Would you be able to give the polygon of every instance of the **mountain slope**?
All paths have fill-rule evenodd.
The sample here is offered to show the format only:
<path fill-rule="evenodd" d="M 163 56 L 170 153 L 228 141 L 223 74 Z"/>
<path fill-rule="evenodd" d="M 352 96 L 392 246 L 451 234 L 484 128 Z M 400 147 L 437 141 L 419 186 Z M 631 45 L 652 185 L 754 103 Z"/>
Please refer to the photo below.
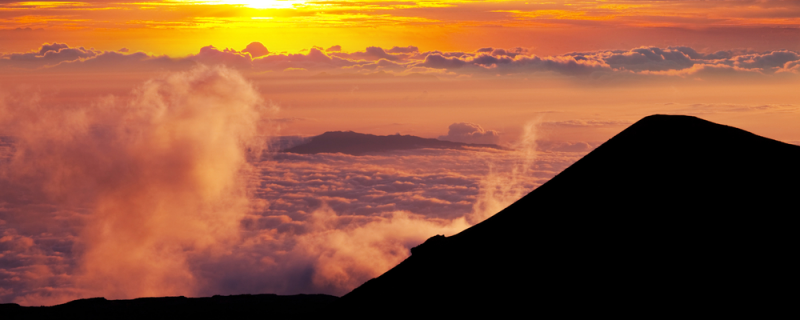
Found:
<path fill-rule="evenodd" d="M 795 270 L 797 197 L 800 191 L 800 148 L 693 117 L 655 115 L 640 120 L 525 197 L 484 222 L 451 237 L 434 237 L 415 249 L 407 260 L 336 301 L 334 312 L 364 318 L 388 313 L 392 318 L 424 315 L 453 317 L 478 315 L 514 317 L 523 316 L 565 317 L 606 315 L 632 317 L 740 314 L 751 312 L 762 316 L 788 306 L 789 297 L 782 290 L 793 288 Z"/>
<path fill-rule="evenodd" d="M 312 311 L 328 306 L 338 297 L 320 294 L 312 295 L 302 295 L 282 296 L 271 294 L 249 295 L 216 296 L 200 298 L 173 297 L 142 298 L 126 300 L 107 300 L 103 298 L 95 298 L 75 300 L 61 305 L 42 307 L 23 307 L 16 304 L 0 304 L 0 319 L 78 319 L 82 320 L 93 319 L 237 319 L 308 319 Z"/>
<path fill-rule="evenodd" d="M 283 150 L 285 152 L 304 154 L 329 153 L 341 153 L 353 155 L 361 155 L 372 152 L 385 152 L 399 150 L 404 150 L 425 148 L 442 149 L 465 149 L 469 147 L 476 147 L 498 149 L 503 149 L 502 147 L 491 144 L 470 144 L 418 137 L 409 135 L 395 135 L 381 136 L 357 133 L 350 131 L 347 132 L 337 131 L 335 132 L 327 132 L 318 136 L 311 137 L 308 142 Z"/>

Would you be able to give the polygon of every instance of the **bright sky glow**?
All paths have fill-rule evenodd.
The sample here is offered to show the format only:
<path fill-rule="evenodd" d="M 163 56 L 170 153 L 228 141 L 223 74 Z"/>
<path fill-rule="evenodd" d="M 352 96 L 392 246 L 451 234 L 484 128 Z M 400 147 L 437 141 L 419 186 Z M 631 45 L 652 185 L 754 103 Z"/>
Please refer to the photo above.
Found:
<path fill-rule="evenodd" d="M 282 8 L 280 9 L 292 8 L 296 5 L 306 3 L 302 0 L 213 0 L 211 1 L 201 1 L 208 4 L 237 5 L 241 5 L 249 8 L 260 9 L 273 9 Z"/>
<path fill-rule="evenodd" d="M 800 145 L 800 0 L 547 0 L 543 1 L 465 0 L 127 0 L 26 1 L 0 0 L 0 302 L 40 306 L 93 297 L 116 299 L 150 296 L 203 296 L 251 293 L 325 293 L 341 295 L 403 260 L 411 248 L 434 234 L 450 235 L 494 213 L 545 181 L 633 122 L 652 114 L 688 114 Z M 387 155 L 265 155 L 249 154 L 269 144 L 268 151 L 306 136 L 346 130 L 383 135 L 399 133 L 431 138 L 445 137 L 511 145 L 509 152 L 413 151 Z M 263 143 L 266 136 L 275 138 L 276 145 Z"/>
<path fill-rule="evenodd" d="M 110 49 L 121 46 L 174 55 L 190 54 L 199 46 L 213 44 L 219 46 L 241 47 L 252 41 L 266 41 L 271 48 L 298 52 L 312 45 L 337 45 L 363 47 L 375 45 L 414 45 L 439 49 L 471 50 L 483 46 L 518 46 L 539 48 L 543 54 L 555 54 L 567 51 L 618 48 L 628 48 L 633 45 L 699 45 L 715 50 L 732 46 L 762 50 L 800 47 L 800 2 L 775 0 L 761 1 L 554 1 L 541 2 L 521 1 L 475 1 L 453 0 L 388 1 L 218 0 L 197 0 L 121 1 L 39 1 L 0 2 L 0 43 L 4 51 L 26 50 L 48 41 L 63 39 L 78 44 Z M 762 32 L 758 28 L 771 30 Z"/>

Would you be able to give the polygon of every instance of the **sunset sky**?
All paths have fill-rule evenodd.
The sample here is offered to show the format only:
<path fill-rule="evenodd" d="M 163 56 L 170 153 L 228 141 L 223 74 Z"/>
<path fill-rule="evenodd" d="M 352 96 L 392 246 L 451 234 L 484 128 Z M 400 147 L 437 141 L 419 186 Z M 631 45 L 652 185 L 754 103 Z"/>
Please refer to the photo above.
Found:
<path fill-rule="evenodd" d="M 264 293 L 324 293 L 341 295 L 407 258 L 410 249 L 434 234 L 452 235 L 488 217 L 541 184 L 635 121 L 654 113 L 692 115 L 793 144 L 800 144 L 800 0 L 654 1 L 270 1 L 0 1 L 0 304 L 49 305 L 95 296 L 119 299 L 147 296 Z M 500 144 L 509 150 L 416 150 L 355 156 L 339 154 L 297 155 L 276 152 L 280 143 L 333 131 L 351 131 L 380 135 L 399 134 L 464 142 Z"/>

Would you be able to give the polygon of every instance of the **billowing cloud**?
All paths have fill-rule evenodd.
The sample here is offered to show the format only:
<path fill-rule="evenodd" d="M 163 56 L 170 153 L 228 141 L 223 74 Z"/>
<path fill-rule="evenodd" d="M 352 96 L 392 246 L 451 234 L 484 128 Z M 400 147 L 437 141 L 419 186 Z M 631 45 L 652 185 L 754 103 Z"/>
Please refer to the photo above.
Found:
<path fill-rule="evenodd" d="M 211 65 L 224 65 L 238 69 L 246 69 L 251 67 L 251 57 L 243 52 L 230 49 L 219 50 L 213 46 L 208 46 L 201 48 L 199 53 L 189 58 L 202 64 Z"/>
<path fill-rule="evenodd" d="M 254 60 L 253 64 L 256 69 L 263 70 L 270 70 L 279 71 L 292 68 L 298 69 L 300 68 L 308 70 L 327 70 L 350 66 L 358 64 L 358 62 L 333 56 L 329 56 L 316 48 L 311 48 L 307 54 L 288 54 L 270 55 Z"/>
<path fill-rule="evenodd" d="M 82 47 L 71 47 L 62 43 L 55 43 L 49 44 L 45 43 L 38 51 L 23 53 L 10 53 L 0 56 L 0 67 L 13 68 L 35 68 L 43 66 L 47 66 L 56 65 L 62 62 L 69 61 L 74 61 L 81 60 L 97 56 L 102 52 Z"/>
<path fill-rule="evenodd" d="M 532 126 L 513 150 L 417 150 L 359 157 L 339 154 L 257 154 L 272 129 L 273 111 L 244 77 L 231 68 L 216 66 L 166 74 L 144 83 L 128 95 L 102 97 L 82 104 L 50 106 L 36 95 L 5 93 L 0 103 L 2 125 L 0 184 L 0 301 L 45 306 L 85 297 L 131 298 L 141 296 L 230 294 L 264 292 L 284 294 L 316 292 L 342 294 L 407 257 L 410 249 L 434 234 L 454 234 L 492 214 L 544 182 L 578 158 L 580 153 L 535 153 Z"/>
<path fill-rule="evenodd" d="M 247 46 L 242 52 L 250 53 L 251 57 L 255 58 L 260 57 L 266 55 L 270 53 L 269 51 L 262 43 L 258 42 L 253 42 L 247 45 Z"/>
<path fill-rule="evenodd" d="M 410 53 L 419 52 L 419 51 L 418 47 L 414 46 L 401 47 L 395 46 L 388 50 L 386 50 L 386 52 L 394 54 L 399 53 Z"/>
<path fill-rule="evenodd" d="M 465 123 L 454 123 L 449 126 L 447 135 L 441 136 L 439 138 L 440 140 L 444 140 L 467 143 L 488 144 L 495 144 L 499 143 L 500 137 L 499 132 L 492 130 L 484 130 L 480 125 L 472 123 Z"/>
<path fill-rule="evenodd" d="M 2 168 L 3 189 L 16 188 L 28 189 L 47 205 L 85 210 L 72 245 L 72 252 L 79 252 L 69 278 L 73 289 L 67 296 L 55 296 L 51 293 L 34 290 L 15 293 L 17 301 L 24 302 L 61 300 L 98 295 L 121 297 L 183 294 L 194 291 L 197 284 L 187 262 L 193 255 L 215 255 L 238 237 L 238 222 L 248 210 L 247 182 L 240 175 L 248 169 L 247 151 L 261 148 L 259 120 L 266 109 L 259 95 L 242 76 L 230 69 L 202 67 L 152 80 L 139 87 L 127 102 L 109 98 L 90 106 L 56 109 L 44 113 L 35 100 L 27 104 L 3 103 L 0 121 L 14 135 L 16 149 L 8 165 Z M 5 218 L 20 219 L 31 213 L 11 210 Z"/>
<path fill-rule="evenodd" d="M 474 52 L 449 51 L 434 51 L 420 52 L 416 46 L 394 47 L 387 50 L 380 47 L 367 47 L 364 51 L 344 52 L 339 45 L 328 48 L 313 47 L 306 53 L 271 53 L 260 42 L 252 42 L 242 51 L 227 48 L 219 49 L 213 46 L 202 47 L 197 54 L 176 58 L 127 51 L 101 51 L 79 47 L 71 47 L 62 43 L 45 44 L 37 50 L 25 53 L 8 53 L 0 56 L 0 69 L 14 70 L 63 71 L 94 71 L 129 70 L 144 71 L 187 70 L 197 64 L 212 65 L 223 65 L 246 72 L 261 72 L 268 71 L 294 73 L 301 70 L 315 74 L 320 72 L 333 73 L 362 73 L 386 72 L 398 75 L 417 73 L 448 74 L 452 76 L 544 75 L 555 74 L 574 77 L 589 77 L 599 79 L 641 77 L 709 77 L 737 75 L 743 76 L 788 75 L 797 73 L 800 56 L 797 52 L 787 50 L 763 52 L 736 51 L 732 50 L 700 53 L 690 47 L 680 46 L 663 48 L 653 47 L 642 47 L 629 50 L 614 50 L 590 52 L 576 52 L 555 56 L 538 56 L 523 48 L 481 48 Z"/>

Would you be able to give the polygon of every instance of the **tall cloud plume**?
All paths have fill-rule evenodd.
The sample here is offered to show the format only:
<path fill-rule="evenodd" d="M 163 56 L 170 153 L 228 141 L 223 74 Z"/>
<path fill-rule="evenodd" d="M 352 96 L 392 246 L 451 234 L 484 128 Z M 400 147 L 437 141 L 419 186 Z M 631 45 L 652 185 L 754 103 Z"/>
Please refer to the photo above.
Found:
<path fill-rule="evenodd" d="M 488 160 L 489 172 L 480 182 L 478 197 L 473 206 L 473 212 L 466 217 L 471 225 L 484 220 L 510 205 L 534 189 L 531 178 L 534 163 L 537 159 L 537 130 L 540 120 L 532 120 L 525 124 L 521 137 L 514 144 L 510 163 L 502 164 L 496 163 L 492 157 Z"/>
<path fill-rule="evenodd" d="M 159 295 L 186 295 L 195 292 L 196 279 L 186 262 L 194 255 L 215 256 L 238 237 L 239 220 L 249 209 L 246 180 L 241 175 L 248 170 L 248 151 L 258 151 L 263 144 L 260 120 L 267 109 L 256 90 L 237 72 L 223 67 L 199 67 L 194 69 L 149 81 L 137 89 L 129 99 L 107 98 L 91 106 L 64 108 L 37 105 L 36 101 L 26 104 L 5 104 L 1 113 L 3 125 L 10 129 L 16 141 L 16 150 L 4 172 L 7 182 L 40 190 L 53 202 L 61 206 L 86 207 L 89 211 L 72 249 L 79 257 L 72 281 L 77 290 L 72 293 L 77 297 L 101 295 L 111 298 L 124 298 Z M 23 303 L 56 300 L 75 297 L 48 297 L 32 294 L 16 299 Z"/>
<path fill-rule="evenodd" d="M 271 111 L 253 88 L 237 71 L 224 67 L 198 67 L 187 71 L 168 74 L 141 85 L 128 96 L 106 97 L 93 103 L 49 105 L 43 98 L 6 97 L 2 102 L 0 151 L 4 153 L 0 188 L 16 193 L 0 193 L 0 286 L 0 301 L 32 305 L 48 305 L 84 297 L 130 298 L 144 296 L 262 293 L 320 293 L 343 294 L 372 277 L 379 275 L 409 255 L 409 249 L 436 234 L 452 235 L 502 209 L 554 175 L 581 155 L 536 154 L 533 124 L 513 150 L 417 150 L 359 157 L 339 154 L 299 155 L 281 153 L 259 158 L 257 154 L 272 127 L 258 120 Z M 498 134 L 475 125 L 465 132 L 492 137 Z M 546 164 L 544 169 L 535 169 L 536 162 Z"/>

